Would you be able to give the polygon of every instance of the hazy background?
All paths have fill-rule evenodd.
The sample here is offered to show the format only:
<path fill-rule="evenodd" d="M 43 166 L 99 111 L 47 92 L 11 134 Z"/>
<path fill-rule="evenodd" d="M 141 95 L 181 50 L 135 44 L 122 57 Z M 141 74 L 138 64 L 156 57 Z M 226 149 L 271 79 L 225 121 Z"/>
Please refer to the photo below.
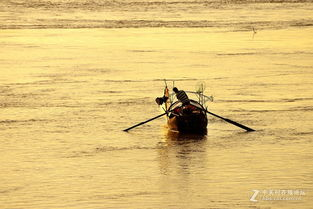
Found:
<path fill-rule="evenodd" d="M 173 208 L 178 209 L 223 208 L 311 208 L 313 204 L 312 125 L 313 27 L 313 1 L 104 1 L 14 0 L 10 1 L 0 0 L 0 154 L 0 208 Z M 166 131 L 166 119 L 159 119 L 126 133 L 121 130 L 161 113 L 153 99 L 163 93 L 164 79 L 173 80 L 178 88 L 194 91 L 198 82 L 206 82 L 206 95 L 214 95 L 214 103 L 208 103 L 210 111 L 258 130 L 248 134 L 236 127 L 209 116 L 208 134 L 204 136 L 176 135 Z M 258 202 L 249 201 L 255 189 L 265 192 L 269 190 L 302 190 L 306 195 L 289 195 L 302 200 L 261 201 L 263 194 L 257 195 Z"/>

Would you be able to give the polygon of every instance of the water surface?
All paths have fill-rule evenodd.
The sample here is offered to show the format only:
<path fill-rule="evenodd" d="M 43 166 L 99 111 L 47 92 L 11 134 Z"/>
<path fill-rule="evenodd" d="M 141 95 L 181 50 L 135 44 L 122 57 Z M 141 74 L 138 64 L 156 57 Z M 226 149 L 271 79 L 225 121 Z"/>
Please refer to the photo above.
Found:
<path fill-rule="evenodd" d="M 0 202 L 1 208 L 225 208 L 309 208 L 313 205 L 312 198 L 312 114 L 313 34 L 311 9 L 313 4 L 309 1 L 293 2 L 228 2 L 168 1 L 164 2 L 74 1 L 16 1 L 2 1 L 0 44 L 0 83 L 0 131 L 1 171 Z M 154 101 L 155 97 L 162 95 L 165 77 L 171 87 L 173 79 L 178 88 L 194 91 L 198 82 L 206 82 L 206 94 L 214 96 L 214 102 L 208 104 L 210 111 L 244 124 L 258 131 L 249 133 L 209 115 L 208 133 L 204 136 L 183 135 L 167 132 L 165 119 L 159 119 L 126 133 L 121 130 L 162 113 Z M 265 201 L 259 194 L 257 203 L 250 201 L 253 190 L 300 190 L 306 194 L 292 196 L 302 198 L 298 200 Z"/>

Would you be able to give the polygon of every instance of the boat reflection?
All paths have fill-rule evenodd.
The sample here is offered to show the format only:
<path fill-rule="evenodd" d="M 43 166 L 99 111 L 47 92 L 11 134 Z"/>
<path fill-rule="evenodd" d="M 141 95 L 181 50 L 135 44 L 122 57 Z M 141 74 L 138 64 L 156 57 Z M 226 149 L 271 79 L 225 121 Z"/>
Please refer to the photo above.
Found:
<path fill-rule="evenodd" d="M 196 134 L 184 134 L 177 132 L 167 131 L 165 135 L 165 141 L 159 144 L 160 146 L 159 152 L 160 168 L 161 172 L 164 174 L 168 173 L 169 170 L 175 170 L 180 173 L 188 173 L 190 167 L 199 166 L 206 161 L 206 142 L 207 136 L 203 134 L 202 135 Z"/>
<path fill-rule="evenodd" d="M 202 133 L 197 134 L 193 133 L 184 133 L 168 130 L 166 135 L 166 139 L 167 143 L 172 143 L 179 142 L 180 144 L 183 143 L 187 143 L 195 141 L 199 141 L 206 140 L 207 138 L 207 133 L 206 131 Z"/>
<path fill-rule="evenodd" d="M 198 175 L 201 175 L 206 169 L 209 162 L 207 151 L 207 139 L 206 135 L 192 134 L 184 134 L 166 130 L 164 137 L 165 141 L 161 142 L 158 151 L 159 171 L 161 176 L 159 183 L 160 191 L 162 191 L 166 194 L 170 193 L 170 196 L 164 194 L 163 202 L 174 202 L 178 200 L 185 201 L 184 204 L 187 208 L 191 208 L 192 197 L 188 194 L 192 193 L 193 183 L 198 181 Z"/>

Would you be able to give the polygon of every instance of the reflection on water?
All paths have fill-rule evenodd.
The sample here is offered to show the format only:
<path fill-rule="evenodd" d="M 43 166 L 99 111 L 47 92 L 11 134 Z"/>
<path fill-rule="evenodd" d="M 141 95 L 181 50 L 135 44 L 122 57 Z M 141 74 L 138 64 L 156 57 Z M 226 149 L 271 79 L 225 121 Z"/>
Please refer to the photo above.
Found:
<path fill-rule="evenodd" d="M 195 142 L 203 140 L 206 140 L 206 136 L 207 132 L 202 134 L 193 134 L 177 132 L 178 131 L 167 130 L 166 139 L 167 139 L 167 143 L 172 144 L 176 144 Z"/>
<path fill-rule="evenodd" d="M 164 207 L 171 202 L 180 201 L 180 205 L 186 208 L 191 207 L 197 199 L 192 195 L 194 187 L 194 178 L 204 172 L 208 161 L 207 156 L 206 135 L 185 134 L 181 134 L 177 132 L 168 131 L 164 142 L 158 151 L 159 156 L 158 159 L 160 172 L 161 176 L 160 181 L 160 192 L 170 194 L 163 201 Z"/>
<path fill-rule="evenodd" d="M 160 158 L 161 169 L 164 174 L 168 173 L 168 170 L 174 168 L 181 169 L 182 172 L 188 172 L 196 165 L 193 165 L 192 158 L 197 160 L 202 161 L 197 155 L 202 152 L 201 157 L 206 150 L 206 139 L 207 141 L 206 135 L 202 134 L 185 134 L 168 130 L 166 135 L 165 142 L 162 142 L 158 145 L 162 145 L 159 150 Z M 172 163 L 178 163 L 176 165 Z M 180 173 L 179 171 L 176 172 Z"/>

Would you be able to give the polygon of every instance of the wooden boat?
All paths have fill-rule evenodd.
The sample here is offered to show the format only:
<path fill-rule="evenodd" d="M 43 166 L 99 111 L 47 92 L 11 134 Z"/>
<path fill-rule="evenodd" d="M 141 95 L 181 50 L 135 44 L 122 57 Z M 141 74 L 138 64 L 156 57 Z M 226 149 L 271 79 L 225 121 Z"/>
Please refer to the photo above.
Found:
<path fill-rule="evenodd" d="M 191 99 L 186 98 L 185 94 L 182 100 L 185 102 L 185 106 L 179 101 L 175 101 L 174 97 L 175 93 L 170 94 L 166 84 L 163 97 L 157 97 L 155 101 L 160 106 L 162 106 L 164 113 L 132 126 L 122 131 L 126 132 L 134 128 L 156 119 L 166 115 L 167 119 L 168 126 L 170 130 L 180 133 L 198 133 L 205 134 L 207 130 L 207 126 L 208 122 L 207 117 L 207 113 L 223 120 L 229 123 L 246 130 L 250 132 L 255 130 L 239 123 L 223 117 L 213 113 L 207 110 L 207 107 L 203 107 L 207 101 L 214 101 L 212 96 L 209 97 L 203 94 L 204 88 L 202 84 L 199 91 L 194 92 L 186 91 L 188 93 L 192 93 L 196 95 L 199 102 Z M 174 88 L 174 91 L 177 92 L 177 89 Z M 178 92 L 179 97 L 182 96 Z"/>
<path fill-rule="evenodd" d="M 200 103 L 194 100 L 190 100 L 190 104 L 186 105 L 183 106 L 181 102 L 177 101 L 171 104 L 168 109 L 167 121 L 169 129 L 173 131 L 176 131 L 186 133 L 206 133 L 208 121 L 205 109 Z"/>
<path fill-rule="evenodd" d="M 206 133 L 208 123 L 207 114 L 206 108 L 203 106 L 208 99 L 212 100 L 213 99 L 204 95 L 203 96 L 203 92 L 190 92 L 186 91 L 187 93 L 191 93 L 197 96 L 198 101 L 190 99 L 190 103 L 184 106 L 181 102 L 176 99 L 175 93 L 169 94 L 169 89 L 168 91 L 167 85 L 164 90 L 164 96 L 161 98 L 157 98 L 156 101 L 159 105 L 163 104 L 162 109 L 167 112 L 167 120 L 168 128 L 173 131 L 184 133 Z"/>

